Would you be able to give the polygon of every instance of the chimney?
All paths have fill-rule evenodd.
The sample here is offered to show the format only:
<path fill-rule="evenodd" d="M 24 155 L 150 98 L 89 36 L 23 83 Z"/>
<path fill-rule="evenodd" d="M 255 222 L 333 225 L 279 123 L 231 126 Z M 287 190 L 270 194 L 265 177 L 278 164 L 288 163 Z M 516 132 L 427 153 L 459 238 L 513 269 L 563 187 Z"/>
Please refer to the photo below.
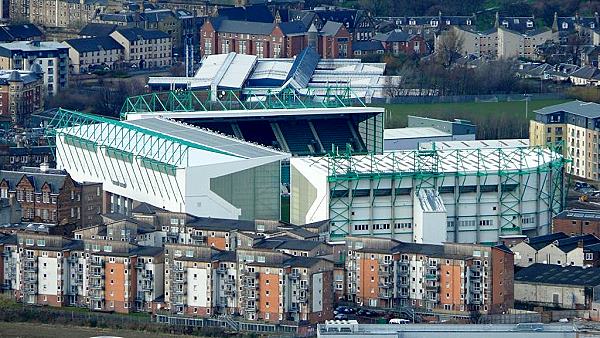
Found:
<path fill-rule="evenodd" d="M 48 172 L 50 168 L 49 169 L 49 164 L 46 162 L 44 162 L 40 164 L 40 170 L 42 173 L 46 173 Z"/>

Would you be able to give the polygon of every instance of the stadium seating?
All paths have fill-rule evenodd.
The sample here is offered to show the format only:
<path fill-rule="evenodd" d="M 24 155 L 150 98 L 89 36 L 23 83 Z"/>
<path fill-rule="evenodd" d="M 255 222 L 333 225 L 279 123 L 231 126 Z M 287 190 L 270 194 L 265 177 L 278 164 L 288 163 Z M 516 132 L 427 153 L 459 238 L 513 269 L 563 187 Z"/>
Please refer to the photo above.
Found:
<path fill-rule="evenodd" d="M 311 153 L 308 145 L 314 143 L 314 138 L 307 121 L 303 120 L 299 120 L 297 121 L 279 121 L 278 124 L 289 148 L 291 153 L 302 155 L 310 155 Z M 317 145 L 316 153 L 320 153 L 320 150 Z"/>

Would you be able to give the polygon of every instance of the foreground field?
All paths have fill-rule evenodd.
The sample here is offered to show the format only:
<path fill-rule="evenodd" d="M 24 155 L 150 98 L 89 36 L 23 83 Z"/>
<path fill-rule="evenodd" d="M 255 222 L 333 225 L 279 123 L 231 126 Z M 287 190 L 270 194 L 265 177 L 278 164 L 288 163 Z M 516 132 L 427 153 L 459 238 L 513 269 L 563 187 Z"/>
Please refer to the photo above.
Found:
<path fill-rule="evenodd" d="M 44 338 L 48 337 L 73 338 L 84 338 L 100 336 L 114 336 L 126 338 L 138 338 L 161 337 L 176 338 L 193 337 L 191 336 L 173 335 L 125 330 L 94 328 L 53 325 L 30 323 L 18 323 L 0 322 L 0 337 L 5 338 Z"/>
<path fill-rule="evenodd" d="M 478 126 L 477 138 L 483 139 L 496 138 L 526 138 L 528 134 L 528 120 L 534 117 L 533 111 L 548 106 L 564 102 L 567 100 L 540 100 L 529 102 L 527 119 L 525 115 L 525 101 L 498 102 L 443 103 L 439 104 L 390 104 L 376 105 L 386 108 L 386 128 L 398 128 L 407 126 L 407 116 L 412 115 L 445 119 L 452 119 L 456 118 L 469 120 Z"/>

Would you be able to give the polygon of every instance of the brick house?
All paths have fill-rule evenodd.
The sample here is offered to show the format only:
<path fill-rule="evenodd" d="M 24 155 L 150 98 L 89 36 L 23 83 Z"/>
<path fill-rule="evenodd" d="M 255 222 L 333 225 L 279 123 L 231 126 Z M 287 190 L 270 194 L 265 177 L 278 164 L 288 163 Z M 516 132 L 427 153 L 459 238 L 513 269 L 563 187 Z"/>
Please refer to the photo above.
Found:
<path fill-rule="evenodd" d="M 338 22 L 328 21 L 323 27 L 320 32 L 318 47 L 318 51 L 322 58 L 345 58 L 352 57 L 352 36 L 343 24 Z"/>
<path fill-rule="evenodd" d="M 396 55 L 401 54 L 424 54 L 427 49 L 424 38 L 420 35 L 411 35 L 405 32 L 398 30 L 394 30 L 386 33 L 380 33 L 375 36 L 373 40 L 382 42 L 386 51 Z"/>
<path fill-rule="evenodd" d="M 592 210 L 581 210 L 576 209 L 572 210 L 565 210 L 554 217 L 552 223 L 552 232 L 557 234 L 561 232 L 572 236 L 589 234 L 593 235 L 600 236 L 600 212 Z"/>
<path fill-rule="evenodd" d="M 21 205 L 22 215 L 22 221 L 29 222 L 40 222 L 58 225 L 71 224 L 77 227 L 90 225 L 99 221 L 102 203 L 102 183 L 77 183 L 64 171 L 49 169 L 45 170 L 24 167 L 19 171 L 0 171 L 0 197 L 8 198 L 13 202 L 17 202 Z"/>

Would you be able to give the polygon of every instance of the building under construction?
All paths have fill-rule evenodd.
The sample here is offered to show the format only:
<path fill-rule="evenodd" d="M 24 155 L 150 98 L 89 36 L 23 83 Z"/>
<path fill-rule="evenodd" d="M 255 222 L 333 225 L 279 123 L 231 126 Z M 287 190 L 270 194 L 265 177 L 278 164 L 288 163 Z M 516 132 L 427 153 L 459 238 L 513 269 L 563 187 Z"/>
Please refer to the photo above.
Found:
<path fill-rule="evenodd" d="M 540 235 L 550 232 L 551 218 L 563 209 L 565 197 L 563 191 L 563 173 L 565 160 L 560 153 L 547 148 L 509 145 L 492 148 L 476 140 L 461 148 L 454 148 L 402 151 L 371 155 L 338 154 L 323 157 L 291 158 L 291 222 L 303 224 L 326 219 L 331 219 L 330 240 L 338 240 L 350 235 L 388 237 L 404 241 L 427 243 L 438 243 L 446 241 L 477 243 L 494 243 L 502 235 Z"/>

